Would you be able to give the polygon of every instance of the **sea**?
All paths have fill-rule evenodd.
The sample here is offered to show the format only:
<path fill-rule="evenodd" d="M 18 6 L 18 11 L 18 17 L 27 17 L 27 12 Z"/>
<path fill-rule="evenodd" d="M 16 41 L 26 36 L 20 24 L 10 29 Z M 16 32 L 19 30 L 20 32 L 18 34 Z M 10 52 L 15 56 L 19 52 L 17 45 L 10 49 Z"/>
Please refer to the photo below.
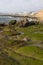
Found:
<path fill-rule="evenodd" d="M 19 17 L 15 17 L 7 16 L 0 16 L 0 23 L 8 23 L 12 20 L 20 20 L 20 18 Z"/>

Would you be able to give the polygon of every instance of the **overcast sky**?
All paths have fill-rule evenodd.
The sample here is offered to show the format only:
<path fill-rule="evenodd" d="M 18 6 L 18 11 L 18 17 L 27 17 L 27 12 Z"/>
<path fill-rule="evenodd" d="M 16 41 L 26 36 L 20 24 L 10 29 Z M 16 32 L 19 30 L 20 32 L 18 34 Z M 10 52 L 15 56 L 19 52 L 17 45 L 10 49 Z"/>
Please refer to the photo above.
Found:
<path fill-rule="evenodd" d="M 10 13 L 19 12 L 23 12 L 36 11 L 42 9 L 43 9 L 43 0 L 0 0 L 0 12 L 5 12 L 3 13 L 9 12 Z"/>

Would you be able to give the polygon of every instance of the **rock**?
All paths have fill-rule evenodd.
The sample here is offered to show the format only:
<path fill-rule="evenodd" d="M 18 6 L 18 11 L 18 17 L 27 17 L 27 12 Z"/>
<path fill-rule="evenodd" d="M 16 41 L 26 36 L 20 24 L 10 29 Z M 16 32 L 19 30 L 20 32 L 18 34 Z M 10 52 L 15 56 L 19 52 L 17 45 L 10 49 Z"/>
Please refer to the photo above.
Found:
<path fill-rule="evenodd" d="M 17 21 L 17 26 L 23 27 L 27 27 L 29 24 L 29 23 L 28 19 L 25 18 L 23 19 L 18 22 Z"/>
<path fill-rule="evenodd" d="M 15 25 L 17 22 L 17 20 L 11 20 L 9 23 L 9 25 Z"/>
<path fill-rule="evenodd" d="M 22 40 L 27 42 L 31 40 L 29 37 L 25 37 L 26 38 L 22 38 L 24 39 Z"/>
<path fill-rule="evenodd" d="M 39 24 L 37 21 L 37 20 L 32 19 L 31 21 L 26 18 L 24 18 L 24 19 L 18 22 L 17 23 L 18 26 L 23 27 L 27 27 L 33 25 Z"/>
<path fill-rule="evenodd" d="M 35 13 L 37 14 L 33 15 L 39 19 L 39 23 L 43 23 L 43 10 L 41 10 Z"/>
<path fill-rule="evenodd" d="M 20 26 L 22 27 L 26 27 L 30 24 L 29 23 L 28 19 L 23 19 L 21 22 Z"/>
<path fill-rule="evenodd" d="M 0 27 L 1 26 L 3 27 L 7 25 L 4 23 L 0 23 Z"/>

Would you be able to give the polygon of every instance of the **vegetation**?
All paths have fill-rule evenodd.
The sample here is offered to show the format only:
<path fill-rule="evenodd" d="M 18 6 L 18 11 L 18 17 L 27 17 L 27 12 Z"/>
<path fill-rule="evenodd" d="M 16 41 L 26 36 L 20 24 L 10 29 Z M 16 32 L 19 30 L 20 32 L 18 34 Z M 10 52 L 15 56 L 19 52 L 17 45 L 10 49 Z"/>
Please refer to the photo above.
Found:
<path fill-rule="evenodd" d="M 26 56 L 32 57 L 38 59 L 43 60 L 43 49 L 36 46 L 24 46 L 26 47 L 22 47 L 18 49 L 17 48 L 17 52 L 22 54 Z"/>
<path fill-rule="evenodd" d="M 27 27 L 20 27 L 16 25 L 17 20 L 16 22 L 16 20 L 13 20 L 9 22 L 9 25 L 2 27 L 4 26 L 0 26 L 0 65 L 43 65 L 43 24 L 32 25 Z"/>

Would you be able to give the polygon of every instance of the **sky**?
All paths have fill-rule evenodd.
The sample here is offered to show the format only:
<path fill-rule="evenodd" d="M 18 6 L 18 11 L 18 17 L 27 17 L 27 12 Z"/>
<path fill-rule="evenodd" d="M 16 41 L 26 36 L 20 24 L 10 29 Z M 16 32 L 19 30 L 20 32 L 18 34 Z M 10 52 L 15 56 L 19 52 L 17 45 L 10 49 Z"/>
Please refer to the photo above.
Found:
<path fill-rule="evenodd" d="M 9 13 L 22 12 L 28 12 L 37 11 L 41 9 L 43 9 L 43 0 L 0 0 L 0 12 L 3 13 Z"/>

